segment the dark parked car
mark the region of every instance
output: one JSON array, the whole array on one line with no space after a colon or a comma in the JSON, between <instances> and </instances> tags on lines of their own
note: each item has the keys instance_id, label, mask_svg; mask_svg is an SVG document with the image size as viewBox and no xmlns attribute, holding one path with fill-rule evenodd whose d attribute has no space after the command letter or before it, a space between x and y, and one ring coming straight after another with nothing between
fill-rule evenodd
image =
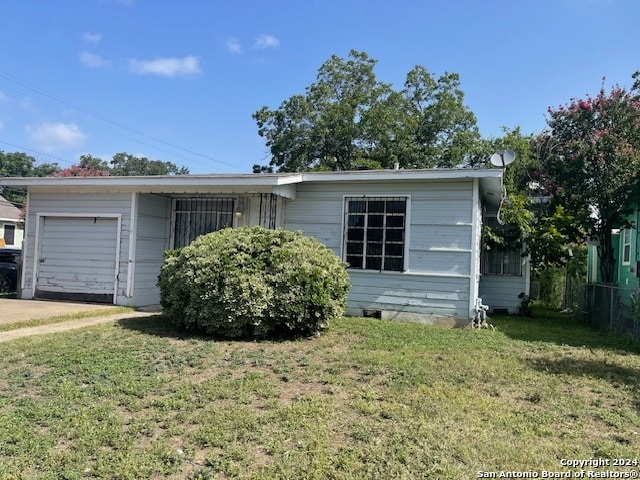
<instances>
[{"instance_id":1,"label":"dark parked car","mask_svg":"<svg viewBox=\"0 0 640 480\"><path fill-rule=\"evenodd\" d=\"M17 249L4 249L0 249L0 294L5 293L12 293L17 291L18 277L18 273L21 256L21 250Z\"/></svg>"}]
</instances>

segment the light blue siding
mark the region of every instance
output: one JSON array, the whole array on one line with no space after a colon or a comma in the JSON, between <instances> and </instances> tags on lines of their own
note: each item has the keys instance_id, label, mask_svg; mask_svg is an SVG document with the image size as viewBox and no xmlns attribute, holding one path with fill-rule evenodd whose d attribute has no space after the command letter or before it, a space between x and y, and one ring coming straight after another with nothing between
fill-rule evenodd
<instances>
[{"instance_id":1,"label":"light blue siding","mask_svg":"<svg viewBox=\"0 0 640 480\"><path fill-rule=\"evenodd\" d=\"M526 276L511 276L489 275L486 274L481 276L479 295L482 299L484 304L490 306L490 313L496 309L501 310L505 309L510 313L517 313L521 300L517 297L520 293L524 292L528 293L529 288Z\"/></svg>"},{"instance_id":2,"label":"light blue siding","mask_svg":"<svg viewBox=\"0 0 640 480\"><path fill-rule=\"evenodd\" d=\"M132 304L138 306L159 304L159 293L157 285L158 276L164 260L164 252L169 246L169 221L171 210L171 201L169 197L150 194L139 194L137 201L137 222L135 248L134 275L134 282L132 296Z\"/></svg>"},{"instance_id":3,"label":"light blue siding","mask_svg":"<svg viewBox=\"0 0 640 480\"><path fill-rule=\"evenodd\" d=\"M354 313L361 314L363 310L375 310L412 313L420 315L449 316L467 318L469 301L468 286L469 282L467 278L461 277L440 277L387 272L381 273L349 270L352 287L349 294L348 308Z\"/></svg>"},{"instance_id":4,"label":"light blue siding","mask_svg":"<svg viewBox=\"0 0 640 480\"><path fill-rule=\"evenodd\" d=\"M348 301L349 313L361 315L364 310L380 310L384 318L411 317L418 319L446 317L459 319L459 323L467 323L469 316L469 289L474 261L472 257L474 210L473 180L456 182L342 183L309 182L298 185L296 199L287 202L284 229L298 230L317 239L341 257L343 245L344 196L408 196L410 200L407 215L408 226L406 232L408 244L405 272L382 272L349 270L352 285Z\"/></svg>"}]
</instances>

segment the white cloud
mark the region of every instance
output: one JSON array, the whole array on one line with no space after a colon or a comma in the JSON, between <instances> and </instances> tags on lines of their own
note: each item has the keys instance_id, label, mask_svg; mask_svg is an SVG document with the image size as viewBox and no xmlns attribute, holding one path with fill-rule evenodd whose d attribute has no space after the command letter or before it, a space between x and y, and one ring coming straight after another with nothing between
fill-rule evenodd
<instances>
[{"instance_id":1,"label":"white cloud","mask_svg":"<svg viewBox=\"0 0 640 480\"><path fill-rule=\"evenodd\" d=\"M241 50L241 45L238 39L234 37L228 37L226 40L226 45L229 52L234 53L241 53L242 49Z\"/></svg>"},{"instance_id":2,"label":"white cloud","mask_svg":"<svg viewBox=\"0 0 640 480\"><path fill-rule=\"evenodd\" d=\"M80 53L79 57L81 62L86 66L93 68L106 68L110 67L110 62L99 55L88 52L84 52Z\"/></svg>"},{"instance_id":3,"label":"white cloud","mask_svg":"<svg viewBox=\"0 0 640 480\"><path fill-rule=\"evenodd\" d=\"M201 73L198 57L189 55L183 58L163 58L152 60L146 60L130 59L129 64L130 70L134 73L142 75L147 74L151 74L169 77L195 75Z\"/></svg>"},{"instance_id":4,"label":"white cloud","mask_svg":"<svg viewBox=\"0 0 640 480\"><path fill-rule=\"evenodd\" d=\"M66 124L62 123L44 123L36 126L27 126L26 129L31 139L43 152L50 153L77 147L81 145L88 136L81 131L77 125L73 123Z\"/></svg>"},{"instance_id":5,"label":"white cloud","mask_svg":"<svg viewBox=\"0 0 640 480\"><path fill-rule=\"evenodd\" d=\"M101 42L102 38L102 35L85 32L82 36L82 39L86 42L91 44L96 45Z\"/></svg>"},{"instance_id":6,"label":"white cloud","mask_svg":"<svg viewBox=\"0 0 640 480\"><path fill-rule=\"evenodd\" d=\"M256 39L254 43L254 48L261 49L278 48L281 42L275 37L271 35L264 34L260 34Z\"/></svg>"}]
</instances>

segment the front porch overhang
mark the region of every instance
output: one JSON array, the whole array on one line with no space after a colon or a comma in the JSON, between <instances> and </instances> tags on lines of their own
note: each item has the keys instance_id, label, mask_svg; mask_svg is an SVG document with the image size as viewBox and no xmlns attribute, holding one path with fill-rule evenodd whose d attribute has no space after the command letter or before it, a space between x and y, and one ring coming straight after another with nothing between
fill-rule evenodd
<instances>
[{"instance_id":1,"label":"front porch overhang","mask_svg":"<svg viewBox=\"0 0 640 480\"><path fill-rule=\"evenodd\" d=\"M189 175L181 176L107 177L9 177L0 179L0 184L10 186L27 186L31 192L55 192L78 193L107 192L120 193L125 192L129 193L180 194L200 194L209 195L222 194L226 195L263 194L272 194L289 199L295 199L296 193L296 184L302 182L302 175L298 174L283 175L255 174L242 174L238 175Z\"/></svg>"}]
</instances>

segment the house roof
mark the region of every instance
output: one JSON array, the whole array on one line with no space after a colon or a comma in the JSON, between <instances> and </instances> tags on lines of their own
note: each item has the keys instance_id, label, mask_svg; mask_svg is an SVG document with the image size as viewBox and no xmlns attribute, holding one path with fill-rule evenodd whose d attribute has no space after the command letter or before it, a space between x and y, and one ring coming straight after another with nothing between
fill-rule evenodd
<instances>
[{"instance_id":1,"label":"house roof","mask_svg":"<svg viewBox=\"0 0 640 480\"><path fill-rule=\"evenodd\" d=\"M4 197L0 196L0 220L7 221L17 222L21 221L20 218L20 209L14 206L11 202L7 201Z\"/></svg>"},{"instance_id":2,"label":"house roof","mask_svg":"<svg viewBox=\"0 0 640 480\"><path fill-rule=\"evenodd\" d=\"M397 182L418 181L422 182L441 181L463 181L471 179L479 179L481 195L485 201L497 204L501 196L503 170L499 169L425 169L421 170L379 170L257 174L215 174L193 175L143 176L50 177L4 177L0 179L0 185L25 186L34 191L124 191L152 193L274 193L289 198L295 198L295 184L309 182Z\"/></svg>"}]
</instances>

